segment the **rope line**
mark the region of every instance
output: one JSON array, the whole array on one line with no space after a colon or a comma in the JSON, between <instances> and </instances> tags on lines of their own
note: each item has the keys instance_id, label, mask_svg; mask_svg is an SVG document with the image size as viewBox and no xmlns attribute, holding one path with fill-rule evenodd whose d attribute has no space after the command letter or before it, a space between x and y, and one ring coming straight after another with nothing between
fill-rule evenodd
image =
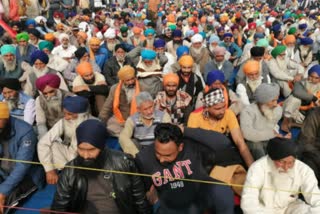
<instances>
[{"instance_id":1,"label":"rope line","mask_svg":"<svg viewBox=\"0 0 320 214\"><path fill-rule=\"evenodd\" d=\"M241 184L225 183L213 181L209 181L196 179L182 178L174 178L166 176L162 176L133 172L122 171L114 170L102 169L85 167L77 166L71 166L59 164L55 164L43 163L32 161L20 160L4 158L0 158L0 161L9 161L13 162L29 164L40 165L52 166L56 168L70 168L84 170L88 170L100 172L119 174L123 174L136 176L167 179L173 179L179 181L183 181L197 183L208 184L212 184L224 186L237 187L248 188L257 189L262 190L260 189L271 191L280 192L284 192L296 194L303 194L304 196L309 195L320 195L320 193L308 192L297 191L291 190L282 189L278 189L270 187L260 187L243 185Z\"/></svg>"}]
</instances>

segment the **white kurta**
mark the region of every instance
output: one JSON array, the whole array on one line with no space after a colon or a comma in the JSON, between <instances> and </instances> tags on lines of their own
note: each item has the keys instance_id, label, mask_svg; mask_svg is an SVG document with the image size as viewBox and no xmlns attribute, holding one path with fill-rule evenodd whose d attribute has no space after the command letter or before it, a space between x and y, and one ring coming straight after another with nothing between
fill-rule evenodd
<instances>
[{"instance_id":1,"label":"white kurta","mask_svg":"<svg viewBox=\"0 0 320 214\"><path fill-rule=\"evenodd\" d=\"M320 193L317 180L314 173L310 167L298 160L296 160L294 166L290 172L280 174L275 167L273 162L267 155L252 164L248 172L244 188L242 194L241 207L244 213L245 214L316 214L320 213ZM300 191L306 193L314 193L312 194L304 194L304 197L307 204L300 200L297 193Z\"/></svg>"}]
</instances>

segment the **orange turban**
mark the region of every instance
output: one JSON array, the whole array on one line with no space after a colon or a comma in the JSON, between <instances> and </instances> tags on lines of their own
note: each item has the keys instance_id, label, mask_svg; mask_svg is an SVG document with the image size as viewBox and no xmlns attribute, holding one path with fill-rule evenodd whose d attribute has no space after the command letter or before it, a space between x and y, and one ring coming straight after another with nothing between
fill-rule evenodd
<instances>
[{"instance_id":1,"label":"orange turban","mask_svg":"<svg viewBox=\"0 0 320 214\"><path fill-rule=\"evenodd\" d=\"M202 16L200 20L201 23L206 23L206 17L204 16Z\"/></svg>"},{"instance_id":2,"label":"orange turban","mask_svg":"<svg viewBox=\"0 0 320 214\"><path fill-rule=\"evenodd\" d=\"M133 29L132 30L134 34L141 34L142 30L141 28L137 27L133 27Z\"/></svg>"},{"instance_id":3,"label":"orange turban","mask_svg":"<svg viewBox=\"0 0 320 214\"><path fill-rule=\"evenodd\" d=\"M243 71L246 75L251 74L257 73L256 72L257 70L260 71L260 63L258 61L254 60L248 60L248 61L244 63L243 67Z\"/></svg>"},{"instance_id":4,"label":"orange turban","mask_svg":"<svg viewBox=\"0 0 320 214\"><path fill-rule=\"evenodd\" d=\"M90 44L95 45L100 45L101 41L100 39L96 37L92 37L89 41L89 45L92 45Z\"/></svg>"},{"instance_id":5,"label":"orange turban","mask_svg":"<svg viewBox=\"0 0 320 214\"><path fill-rule=\"evenodd\" d=\"M120 68L118 72L118 76L119 80L125 81L130 79L134 77L135 77L135 71L133 67L129 65L126 65L121 68Z\"/></svg>"},{"instance_id":6,"label":"orange turban","mask_svg":"<svg viewBox=\"0 0 320 214\"><path fill-rule=\"evenodd\" d=\"M56 29L59 30L63 30L64 29L64 25L61 23L60 23L56 25Z\"/></svg>"},{"instance_id":7,"label":"orange turban","mask_svg":"<svg viewBox=\"0 0 320 214\"><path fill-rule=\"evenodd\" d=\"M189 55L183 55L179 60L179 65L182 66L189 67L193 66L194 61L192 57Z\"/></svg>"},{"instance_id":8,"label":"orange turban","mask_svg":"<svg viewBox=\"0 0 320 214\"><path fill-rule=\"evenodd\" d=\"M92 63L86 62L81 62L76 68L77 73L81 76L88 75L88 74L92 74L93 72L93 68L91 64Z\"/></svg>"},{"instance_id":9,"label":"orange turban","mask_svg":"<svg viewBox=\"0 0 320 214\"><path fill-rule=\"evenodd\" d=\"M175 22L176 22L174 14L169 14L167 17L167 21L170 22L174 23Z\"/></svg>"},{"instance_id":10,"label":"orange turban","mask_svg":"<svg viewBox=\"0 0 320 214\"><path fill-rule=\"evenodd\" d=\"M46 35L45 33L44 39L47 41L54 42L55 38L54 34L52 33L47 33Z\"/></svg>"},{"instance_id":11,"label":"orange turban","mask_svg":"<svg viewBox=\"0 0 320 214\"><path fill-rule=\"evenodd\" d=\"M172 83L172 82L177 84L178 86L179 82L179 76L177 74L173 73L167 73L167 74L163 76L163 84L165 87L168 83Z\"/></svg>"},{"instance_id":12,"label":"orange turban","mask_svg":"<svg viewBox=\"0 0 320 214\"><path fill-rule=\"evenodd\" d=\"M85 32L81 31L80 30L77 34L77 36L79 36L83 38L85 41L88 37L88 36Z\"/></svg>"},{"instance_id":13,"label":"orange turban","mask_svg":"<svg viewBox=\"0 0 320 214\"><path fill-rule=\"evenodd\" d=\"M192 22L194 22L194 17L189 17L187 21L190 22L194 23Z\"/></svg>"},{"instance_id":14,"label":"orange turban","mask_svg":"<svg viewBox=\"0 0 320 214\"><path fill-rule=\"evenodd\" d=\"M223 16L220 16L220 22L225 23L229 20L228 16L224 15L221 15Z\"/></svg>"},{"instance_id":15,"label":"orange turban","mask_svg":"<svg viewBox=\"0 0 320 214\"><path fill-rule=\"evenodd\" d=\"M10 111L7 103L5 102L0 102L0 119L8 119L10 115Z\"/></svg>"},{"instance_id":16,"label":"orange turban","mask_svg":"<svg viewBox=\"0 0 320 214\"><path fill-rule=\"evenodd\" d=\"M284 43L287 44L292 43L296 43L296 39L294 35L287 35L284 40Z\"/></svg>"}]
</instances>

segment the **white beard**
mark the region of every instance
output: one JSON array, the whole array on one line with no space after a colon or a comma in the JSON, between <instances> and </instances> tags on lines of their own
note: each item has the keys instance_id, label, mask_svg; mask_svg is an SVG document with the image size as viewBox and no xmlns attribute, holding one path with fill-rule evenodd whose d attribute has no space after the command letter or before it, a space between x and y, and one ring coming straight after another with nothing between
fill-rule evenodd
<instances>
[{"instance_id":1,"label":"white beard","mask_svg":"<svg viewBox=\"0 0 320 214\"><path fill-rule=\"evenodd\" d=\"M14 71L16 68L16 58L13 58L15 59L11 62L10 62L3 60L5 71L8 72Z\"/></svg>"},{"instance_id":2,"label":"white beard","mask_svg":"<svg viewBox=\"0 0 320 214\"><path fill-rule=\"evenodd\" d=\"M147 39L146 42L146 46L149 47L153 47L154 43L154 39L153 38L151 39Z\"/></svg>"},{"instance_id":3,"label":"white beard","mask_svg":"<svg viewBox=\"0 0 320 214\"><path fill-rule=\"evenodd\" d=\"M197 55L201 53L202 51L202 47L201 47L197 49L193 47L192 48L193 50Z\"/></svg>"},{"instance_id":4,"label":"white beard","mask_svg":"<svg viewBox=\"0 0 320 214\"><path fill-rule=\"evenodd\" d=\"M45 69L40 70L34 67L36 66L33 66L33 67L33 71L35 74L37 78L38 78L44 75L49 71L48 67L43 68Z\"/></svg>"},{"instance_id":5,"label":"white beard","mask_svg":"<svg viewBox=\"0 0 320 214\"><path fill-rule=\"evenodd\" d=\"M278 66L282 72L287 72L287 63L286 59L279 59L279 57L276 58L276 59Z\"/></svg>"},{"instance_id":6,"label":"white beard","mask_svg":"<svg viewBox=\"0 0 320 214\"><path fill-rule=\"evenodd\" d=\"M25 46L18 46L19 50L21 56L25 56L27 53L27 47Z\"/></svg>"},{"instance_id":7,"label":"white beard","mask_svg":"<svg viewBox=\"0 0 320 214\"><path fill-rule=\"evenodd\" d=\"M63 122L64 127L64 131L65 137L69 137L67 138L72 139L75 135L75 131L78 126L84 121L88 119L88 113L86 112L84 113L79 113L77 118L73 120L65 120L64 118L64 124Z\"/></svg>"},{"instance_id":8,"label":"white beard","mask_svg":"<svg viewBox=\"0 0 320 214\"><path fill-rule=\"evenodd\" d=\"M274 120L276 119L275 118L274 109L272 109L265 105L262 105L261 108L261 110L265 118L269 121L274 122L278 122Z\"/></svg>"},{"instance_id":9,"label":"white beard","mask_svg":"<svg viewBox=\"0 0 320 214\"><path fill-rule=\"evenodd\" d=\"M17 109L18 105L18 100L19 102L18 98L8 98L10 99L6 99L6 101L8 105L10 111L15 110L13 109Z\"/></svg>"},{"instance_id":10,"label":"white beard","mask_svg":"<svg viewBox=\"0 0 320 214\"><path fill-rule=\"evenodd\" d=\"M262 78L260 77L259 79L255 80L253 80L247 79L247 83L250 88L252 91L252 92L256 92L255 91L257 88L262 82Z\"/></svg>"},{"instance_id":11,"label":"white beard","mask_svg":"<svg viewBox=\"0 0 320 214\"><path fill-rule=\"evenodd\" d=\"M320 83L316 84L310 83L312 82L307 81L306 83L306 87L308 90L309 91L313 94L315 95L320 89Z\"/></svg>"},{"instance_id":12,"label":"white beard","mask_svg":"<svg viewBox=\"0 0 320 214\"><path fill-rule=\"evenodd\" d=\"M113 52L114 50L114 46L115 48L116 43L109 43L111 42L107 43L107 46L108 50Z\"/></svg>"},{"instance_id":13,"label":"white beard","mask_svg":"<svg viewBox=\"0 0 320 214\"><path fill-rule=\"evenodd\" d=\"M287 54L289 55L287 55L291 60L294 56L294 47L287 47Z\"/></svg>"}]
</instances>

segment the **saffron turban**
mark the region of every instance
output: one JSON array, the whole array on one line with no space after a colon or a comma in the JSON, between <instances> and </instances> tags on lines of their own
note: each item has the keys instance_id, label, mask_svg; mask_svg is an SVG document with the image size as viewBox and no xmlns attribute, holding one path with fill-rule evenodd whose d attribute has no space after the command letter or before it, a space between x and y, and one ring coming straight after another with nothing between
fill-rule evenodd
<instances>
[{"instance_id":1,"label":"saffron turban","mask_svg":"<svg viewBox=\"0 0 320 214\"><path fill-rule=\"evenodd\" d=\"M76 68L76 72L81 76L87 75L93 73L93 68L90 62L81 62Z\"/></svg>"},{"instance_id":2,"label":"saffron turban","mask_svg":"<svg viewBox=\"0 0 320 214\"><path fill-rule=\"evenodd\" d=\"M244 63L243 68L243 72L247 75L257 73L255 72L260 71L260 63L258 61L254 60L248 60L248 61Z\"/></svg>"},{"instance_id":3,"label":"saffron turban","mask_svg":"<svg viewBox=\"0 0 320 214\"><path fill-rule=\"evenodd\" d=\"M193 58L189 55L183 55L179 60L179 62L178 60L180 66L189 67L193 66L194 62Z\"/></svg>"},{"instance_id":4,"label":"saffron turban","mask_svg":"<svg viewBox=\"0 0 320 214\"><path fill-rule=\"evenodd\" d=\"M2 46L1 47L0 49L1 55L5 55L9 53L15 55L16 53L16 48L12 45L6 44Z\"/></svg>"},{"instance_id":5,"label":"saffron turban","mask_svg":"<svg viewBox=\"0 0 320 214\"><path fill-rule=\"evenodd\" d=\"M179 82L179 76L177 74L173 73L167 73L167 74L163 76L163 85L165 86L169 83L176 83L178 86Z\"/></svg>"},{"instance_id":6,"label":"saffron turban","mask_svg":"<svg viewBox=\"0 0 320 214\"><path fill-rule=\"evenodd\" d=\"M29 37L28 33L24 32L17 34L16 38L19 43L22 39L23 40L27 42L29 41Z\"/></svg>"},{"instance_id":7,"label":"saffron turban","mask_svg":"<svg viewBox=\"0 0 320 214\"><path fill-rule=\"evenodd\" d=\"M118 72L118 76L119 80L125 81L131 79L135 77L135 71L133 67L128 65L126 65L121 68L120 68Z\"/></svg>"},{"instance_id":8,"label":"saffron turban","mask_svg":"<svg viewBox=\"0 0 320 214\"><path fill-rule=\"evenodd\" d=\"M45 34L44 38L45 40L53 42L55 39L55 37L53 33L49 33Z\"/></svg>"},{"instance_id":9,"label":"saffron turban","mask_svg":"<svg viewBox=\"0 0 320 214\"><path fill-rule=\"evenodd\" d=\"M88 36L85 32L81 31L80 30L77 34L77 36L79 36L85 40L89 37Z\"/></svg>"},{"instance_id":10,"label":"saffron turban","mask_svg":"<svg viewBox=\"0 0 320 214\"><path fill-rule=\"evenodd\" d=\"M133 27L133 29L132 30L134 34L141 34L142 30L141 28L137 27Z\"/></svg>"},{"instance_id":11,"label":"saffron turban","mask_svg":"<svg viewBox=\"0 0 320 214\"><path fill-rule=\"evenodd\" d=\"M294 35L287 35L284 40L284 43L287 44L292 43L296 43L296 39Z\"/></svg>"},{"instance_id":12,"label":"saffron turban","mask_svg":"<svg viewBox=\"0 0 320 214\"><path fill-rule=\"evenodd\" d=\"M10 116L10 111L7 103L5 102L0 102L0 119L8 119Z\"/></svg>"},{"instance_id":13,"label":"saffron turban","mask_svg":"<svg viewBox=\"0 0 320 214\"><path fill-rule=\"evenodd\" d=\"M100 39L96 37L92 37L89 41L89 45L100 45L101 41Z\"/></svg>"},{"instance_id":14,"label":"saffron turban","mask_svg":"<svg viewBox=\"0 0 320 214\"><path fill-rule=\"evenodd\" d=\"M33 65L37 59L38 60L39 60L45 64L47 64L49 62L49 58L47 54L40 50L38 50L34 51L31 55L31 65Z\"/></svg>"},{"instance_id":15,"label":"saffron turban","mask_svg":"<svg viewBox=\"0 0 320 214\"><path fill-rule=\"evenodd\" d=\"M50 86L51 88L58 89L60 85L61 80L57 74L48 73L38 78L37 77L36 84L36 88L40 91L42 92L46 87L46 86Z\"/></svg>"}]
</instances>

